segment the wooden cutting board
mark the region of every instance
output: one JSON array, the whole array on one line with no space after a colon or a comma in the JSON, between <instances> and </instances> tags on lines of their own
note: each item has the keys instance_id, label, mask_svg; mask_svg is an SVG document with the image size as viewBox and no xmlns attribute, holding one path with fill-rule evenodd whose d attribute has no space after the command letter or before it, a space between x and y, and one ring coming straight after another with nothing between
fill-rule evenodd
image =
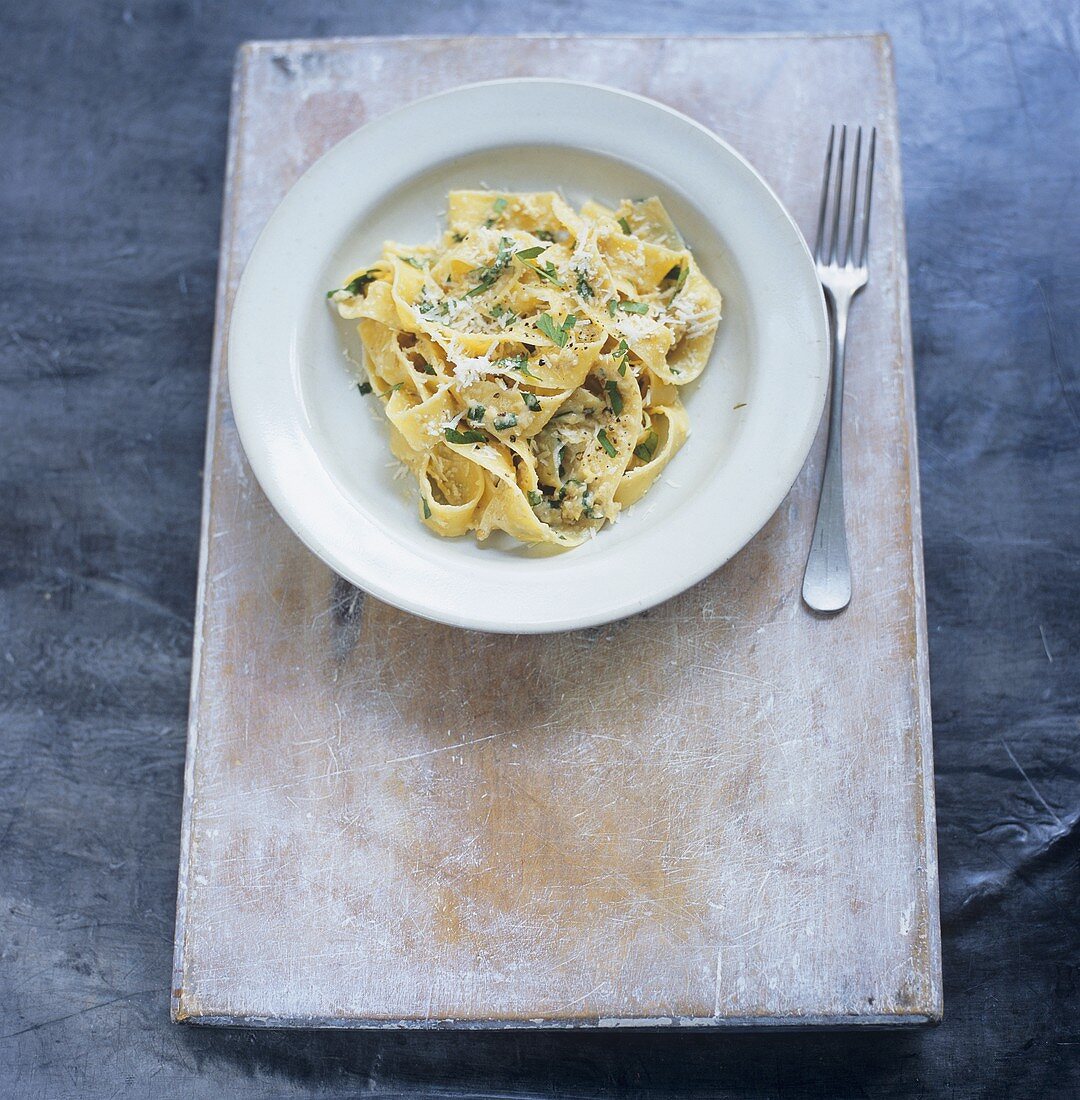
<instances>
[{"instance_id":1,"label":"wooden cutting board","mask_svg":"<svg viewBox=\"0 0 1080 1100\"><path fill-rule=\"evenodd\" d=\"M521 1026L925 1024L941 1016L941 986L927 654L906 268L895 97L889 41L881 36L726 38L359 39L246 44L237 55L212 377L175 956L174 1019L206 1023L314 1026ZM627 87L683 110L731 142L760 169L807 231L815 219L824 141L831 121L879 126L870 286L854 308L848 355L844 456L855 598L841 617L817 618L801 605L798 589L814 516L823 438L778 514L736 559L686 594L629 621L560 636L500 638L432 624L381 604L334 576L295 539L262 496L244 460L229 408L225 338L232 294L256 236L284 192L311 162L357 126L413 98L479 78L554 75Z\"/></svg>"}]
</instances>

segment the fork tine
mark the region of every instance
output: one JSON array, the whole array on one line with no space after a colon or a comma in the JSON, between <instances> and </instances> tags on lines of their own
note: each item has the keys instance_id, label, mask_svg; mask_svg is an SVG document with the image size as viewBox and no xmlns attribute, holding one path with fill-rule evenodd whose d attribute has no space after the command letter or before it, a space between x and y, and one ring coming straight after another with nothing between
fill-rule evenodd
<instances>
[{"instance_id":1,"label":"fork tine","mask_svg":"<svg viewBox=\"0 0 1080 1100\"><path fill-rule=\"evenodd\" d=\"M859 267L865 266L867 259L869 227L870 223L871 203L876 137L876 126L871 131L871 135L868 152L864 199L862 235L859 259Z\"/></svg>"},{"instance_id":2,"label":"fork tine","mask_svg":"<svg viewBox=\"0 0 1080 1100\"><path fill-rule=\"evenodd\" d=\"M822 250L824 229L827 211L831 165L835 135L835 124L830 129L825 159L815 246L814 257L816 262L822 262L824 258Z\"/></svg>"},{"instance_id":3,"label":"fork tine","mask_svg":"<svg viewBox=\"0 0 1080 1100\"><path fill-rule=\"evenodd\" d=\"M827 257L828 262L832 263L836 258L838 251L838 245L841 193L844 171L845 148L846 142L846 125L842 125L841 132L834 185L832 229L831 239Z\"/></svg>"},{"instance_id":4,"label":"fork tine","mask_svg":"<svg viewBox=\"0 0 1080 1100\"><path fill-rule=\"evenodd\" d=\"M857 130L851 170L851 186L848 204L848 212L845 243L842 262L846 265L850 260L852 255L855 223L856 206L859 182L859 175L862 127Z\"/></svg>"}]
</instances>

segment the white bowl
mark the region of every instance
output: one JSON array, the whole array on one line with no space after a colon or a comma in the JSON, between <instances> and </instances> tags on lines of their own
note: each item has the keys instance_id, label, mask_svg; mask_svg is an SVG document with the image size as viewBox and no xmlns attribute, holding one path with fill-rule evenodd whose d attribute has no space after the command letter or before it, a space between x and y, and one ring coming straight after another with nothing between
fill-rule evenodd
<instances>
[{"instance_id":1,"label":"white bowl","mask_svg":"<svg viewBox=\"0 0 1080 1100\"><path fill-rule=\"evenodd\" d=\"M382 600L415 614L458 626L497 632L544 632L591 626L633 614L675 595L715 570L746 544L776 510L800 471L819 423L827 387L828 328L823 299L808 249L796 225L766 183L740 155L696 122L651 100L608 88L554 80L510 80L467 86L410 104L361 128L329 151L292 187L257 241L238 290L230 326L228 370L235 421L251 467L268 498L296 534L336 572ZM324 296L347 272L379 257L383 241L426 242L439 232L448 190L483 186L510 191L559 189L574 205L591 196L614 205L620 198L659 195L725 304L710 365L683 393L692 428L690 439L647 495L585 546L549 555L509 540L440 539L419 522L416 486L395 476L383 415L375 399L357 394L355 369L342 350L356 336L330 310Z\"/></svg>"}]
</instances>

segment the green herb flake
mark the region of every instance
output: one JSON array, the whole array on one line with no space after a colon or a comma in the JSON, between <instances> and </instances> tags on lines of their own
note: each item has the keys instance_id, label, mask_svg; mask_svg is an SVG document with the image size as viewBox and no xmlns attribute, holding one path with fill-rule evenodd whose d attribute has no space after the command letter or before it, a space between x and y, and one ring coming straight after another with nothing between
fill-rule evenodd
<instances>
[{"instance_id":1,"label":"green herb flake","mask_svg":"<svg viewBox=\"0 0 1080 1100\"><path fill-rule=\"evenodd\" d=\"M520 353L514 356L504 357L493 361L492 366L497 367L503 367L518 371L528 377L536 379L538 377L530 371L528 365L529 360L527 354Z\"/></svg>"},{"instance_id":2,"label":"green herb flake","mask_svg":"<svg viewBox=\"0 0 1080 1100\"><path fill-rule=\"evenodd\" d=\"M417 270L423 270L423 263L415 257L404 256L399 258Z\"/></svg>"},{"instance_id":3,"label":"green herb flake","mask_svg":"<svg viewBox=\"0 0 1080 1100\"><path fill-rule=\"evenodd\" d=\"M630 225L625 217L619 217L618 222L622 230L625 235L632 235L632 231Z\"/></svg>"},{"instance_id":4,"label":"green herb flake","mask_svg":"<svg viewBox=\"0 0 1080 1100\"><path fill-rule=\"evenodd\" d=\"M528 500L531 506L534 507L539 506L543 501L543 494L537 490L530 490L528 493Z\"/></svg>"},{"instance_id":5,"label":"green herb flake","mask_svg":"<svg viewBox=\"0 0 1080 1100\"><path fill-rule=\"evenodd\" d=\"M635 447L634 455L644 463L651 461L655 453L658 443L658 437L655 431L650 431L646 439Z\"/></svg>"},{"instance_id":6,"label":"green herb flake","mask_svg":"<svg viewBox=\"0 0 1080 1100\"><path fill-rule=\"evenodd\" d=\"M646 303L631 301L619 301L616 306L621 312L643 315L648 313L648 306Z\"/></svg>"},{"instance_id":7,"label":"green herb flake","mask_svg":"<svg viewBox=\"0 0 1080 1100\"><path fill-rule=\"evenodd\" d=\"M514 427L519 423L516 415L512 413L505 413L497 416L493 419L493 426L496 431L503 431Z\"/></svg>"},{"instance_id":8,"label":"green herb flake","mask_svg":"<svg viewBox=\"0 0 1080 1100\"><path fill-rule=\"evenodd\" d=\"M495 283L505 270L510 261L512 253L509 251L515 242L509 237L501 237L499 243L496 256L492 264L485 268L475 269L473 273L479 276L477 285L465 294L462 298L468 298L486 291Z\"/></svg>"},{"instance_id":9,"label":"green herb flake","mask_svg":"<svg viewBox=\"0 0 1080 1100\"><path fill-rule=\"evenodd\" d=\"M578 272L576 287L578 296L583 300L595 298L595 293L584 273Z\"/></svg>"},{"instance_id":10,"label":"green herb flake","mask_svg":"<svg viewBox=\"0 0 1080 1100\"><path fill-rule=\"evenodd\" d=\"M608 380L605 384L605 388L607 392L612 410L615 416L619 416L623 408L623 399L618 387L618 383L613 380Z\"/></svg>"},{"instance_id":11,"label":"green herb flake","mask_svg":"<svg viewBox=\"0 0 1080 1100\"><path fill-rule=\"evenodd\" d=\"M615 351L615 360L621 360L618 367L618 372L621 376L625 376L627 367L629 348L625 339L621 339Z\"/></svg>"},{"instance_id":12,"label":"green herb flake","mask_svg":"<svg viewBox=\"0 0 1080 1100\"><path fill-rule=\"evenodd\" d=\"M687 264L681 268L676 284L675 291L677 294L682 288L685 283L689 273L689 264Z\"/></svg>"},{"instance_id":13,"label":"green herb flake","mask_svg":"<svg viewBox=\"0 0 1080 1100\"><path fill-rule=\"evenodd\" d=\"M422 497L423 514L425 519L430 519L432 514L431 510L429 506L426 498Z\"/></svg>"},{"instance_id":14,"label":"green herb flake","mask_svg":"<svg viewBox=\"0 0 1080 1100\"><path fill-rule=\"evenodd\" d=\"M376 276L369 272L364 272L349 282L344 288L347 294L354 295L364 293L364 287L375 280Z\"/></svg>"},{"instance_id":15,"label":"green herb flake","mask_svg":"<svg viewBox=\"0 0 1080 1100\"><path fill-rule=\"evenodd\" d=\"M538 264L536 270L547 280L557 286L562 287L564 284L559 280L557 271L552 261L547 261L542 269Z\"/></svg>"},{"instance_id":16,"label":"green herb flake","mask_svg":"<svg viewBox=\"0 0 1080 1100\"><path fill-rule=\"evenodd\" d=\"M426 361L422 361L416 368L421 373L430 376L435 376L437 371Z\"/></svg>"},{"instance_id":17,"label":"green herb flake","mask_svg":"<svg viewBox=\"0 0 1080 1100\"><path fill-rule=\"evenodd\" d=\"M373 392L373 388L369 382L365 381L366 382L358 383L357 388L360 395L365 396Z\"/></svg>"},{"instance_id":18,"label":"green herb flake","mask_svg":"<svg viewBox=\"0 0 1080 1100\"><path fill-rule=\"evenodd\" d=\"M537 321L537 328L545 335L560 347L565 347L567 336L550 315L546 312L541 314Z\"/></svg>"},{"instance_id":19,"label":"green herb flake","mask_svg":"<svg viewBox=\"0 0 1080 1100\"><path fill-rule=\"evenodd\" d=\"M619 304L617 299L611 299L607 304L607 310L610 316L614 317Z\"/></svg>"},{"instance_id":20,"label":"green herb flake","mask_svg":"<svg viewBox=\"0 0 1080 1100\"><path fill-rule=\"evenodd\" d=\"M557 325L552 317L547 313L542 313L536 322L539 330L551 339L562 349L566 346L570 332L577 323L577 316L569 313L561 325Z\"/></svg>"},{"instance_id":21,"label":"green herb flake","mask_svg":"<svg viewBox=\"0 0 1080 1100\"><path fill-rule=\"evenodd\" d=\"M480 404L469 407L466 413L466 417L469 421L476 422L482 421L486 412L486 407Z\"/></svg>"},{"instance_id":22,"label":"green herb flake","mask_svg":"<svg viewBox=\"0 0 1080 1100\"><path fill-rule=\"evenodd\" d=\"M733 410L738 410L746 407L748 403L742 402L744 403L739 403L733 406Z\"/></svg>"},{"instance_id":23,"label":"green herb flake","mask_svg":"<svg viewBox=\"0 0 1080 1100\"><path fill-rule=\"evenodd\" d=\"M451 235L451 239L456 243L460 243L464 241L465 237L460 233L455 231Z\"/></svg>"},{"instance_id":24,"label":"green herb flake","mask_svg":"<svg viewBox=\"0 0 1080 1100\"><path fill-rule=\"evenodd\" d=\"M377 275L369 271L365 271L358 275L343 287L341 291L352 296L365 293L364 288L371 282L375 281ZM327 292L327 297L331 298L340 291L336 290L332 290Z\"/></svg>"},{"instance_id":25,"label":"green herb flake","mask_svg":"<svg viewBox=\"0 0 1080 1100\"><path fill-rule=\"evenodd\" d=\"M427 298L427 287L422 288L421 296L415 306L423 316L429 317L433 314L437 314L444 317L450 312L446 300L434 301Z\"/></svg>"},{"instance_id":26,"label":"green herb flake","mask_svg":"<svg viewBox=\"0 0 1080 1100\"><path fill-rule=\"evenodd\" d=\"M530 411L536 412L540 411L541 407L539 400L536 395L528 391L522 391L522 397L525 404Z\"/></svg>"},{"instance_id":27,"label":"green herb flake","mask_svg":"<svg viewBox=\"0 0 1080 1100\"><path fill-rule=\"evenodd\" d=\"M554 243L556 239L555 234L553 231L545 229L536 229L533 235L542 240L552 243Z\"/></svg>"},{"instance_id":28,"label":"green herb flake","mask_svg":"<svg viewBox=\"0 0 1080 1100\"><path fill-rule=\"evenodd\" d=\"M458 444L483 443L487 438L483 432L474 430L467 430L463 432L453 428L445 428L444 434L447 441L451 443Z\"/></svg>"},{"instance_id":29,"label":"green herb flake","mask_svg":"<svg viewBox=\"0 0 1080 1100\"><path fill-rule=\"evenodd\" d=\"M526 267L545 280L561 288L564 286L552 262L548 260L542 267L536 262L536 258L548 247L544 246L536 246L515 252L514 257Z\"/></svg>"},{"instance_id":30,"label":"green herb flake","mask_svg":"<svg viewBox=\"0 0 1080 1100\"><path fill-rule=\"evenodd\" d=\"M503 213L507 207L508 203L504 197L499 197L493 204L492 208L496 215L499 215Z\"/></svg>"},{"instance_id":31,"label":"green herb flake","mask_svg":"<svg viewBox=\"0 0 1080 1100\"><path fill-rule=\"evenodd\" d=\"M611 441L608 436L605 429L601 429L597 436L597 440L608 455L613 458L617 456L617 450L615 446Z\"/></svg>"}]
</instances>

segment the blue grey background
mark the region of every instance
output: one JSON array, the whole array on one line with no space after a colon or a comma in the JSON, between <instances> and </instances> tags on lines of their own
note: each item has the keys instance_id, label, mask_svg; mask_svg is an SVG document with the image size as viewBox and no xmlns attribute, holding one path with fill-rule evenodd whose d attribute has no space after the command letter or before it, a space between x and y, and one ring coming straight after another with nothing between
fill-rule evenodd
<instances>
[{"instance_id":1,"label":"blue grey background","mask_svg":"<svg viewBox=\"0 0 1080 1100\"><path fill-rule=\"evenodd\" d=\"M1080 4L1066 0L935 2L629 0L361 3L2 0L0 25L0 1097L226 1097L392 1095L574 1096L623 1095L850 1097L1054 1097L1080 1094L1080 915L1080 326ZM947 1019L935 1032L807 1035L249 1033L173 1027L167 1015L208 374L231 64L242 39L349 34L828 31L886 29L893 36L899 85L917 375L939 819Z\"/></svg>"}]
</instances>

